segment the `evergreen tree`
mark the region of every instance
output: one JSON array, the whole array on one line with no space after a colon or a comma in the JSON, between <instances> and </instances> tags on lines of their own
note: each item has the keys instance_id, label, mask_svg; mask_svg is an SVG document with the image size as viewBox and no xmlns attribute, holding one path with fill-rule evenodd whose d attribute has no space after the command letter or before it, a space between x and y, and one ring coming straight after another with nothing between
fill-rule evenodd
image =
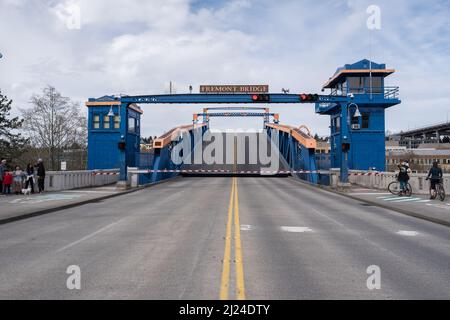
<instances>
[{"instance_id":1,"label":"evergreen tree","mask_svg":"<svg viewBox=\"0 0 450 320\"><path fill-rule=\"evenodd\" d=\"M2 94L0 89L0 157L6 159L10 161L16 161L17 159L23 151L27 141L20 133L18 130L22 127L23 120L18 117L11 118L10 113L12 106L12 100L9 100L6 96Z\"/></svg>"}]
</instances>

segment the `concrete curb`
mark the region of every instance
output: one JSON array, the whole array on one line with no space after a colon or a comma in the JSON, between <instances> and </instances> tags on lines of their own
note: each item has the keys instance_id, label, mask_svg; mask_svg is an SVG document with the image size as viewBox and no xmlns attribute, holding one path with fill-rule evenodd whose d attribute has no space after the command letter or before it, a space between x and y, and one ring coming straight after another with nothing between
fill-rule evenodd
<instances>
[{"instance_id":1,"label":"concrete curb","mask_svg":"<svg viewBox=\"0 0 450 320\"><path fill-rule=\"evenodd\" d=\"M154 186L174 180L181 177L177 176L165 180L154 183L149 184L120 192L82 201L56 207L38 210L37 211L16 216L2 219L0 219L0 225L8 224L9 223L27 219L38 216L63 210L80 206L91 203L93 203L111 198L124 195L135 192Z\"/></svg>"},{"instance_id":2,"label":"concrete curb","mask_svg":"<svg viewBox=\"0 0 450 320\"><path fill-rule=\"evenodd\" d=\"M438 224L448 227L450 227L450 221L448 221L431 217L421 214L408 210L389 206L372 201L352 196L343 192L332 189L331 187L314 185L310 183L292 177L293 180L311 189L318 189L335 194L336 194L358 201L374 206L393 211L406 215Z\"/></svg>"}]
</instances>

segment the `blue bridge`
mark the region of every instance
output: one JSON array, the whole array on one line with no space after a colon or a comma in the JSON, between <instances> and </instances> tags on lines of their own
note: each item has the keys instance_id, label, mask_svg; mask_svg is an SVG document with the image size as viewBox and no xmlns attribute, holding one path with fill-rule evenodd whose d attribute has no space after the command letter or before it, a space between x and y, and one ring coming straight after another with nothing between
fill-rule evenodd
<instances>
[{"instance_id":1,"label":"blue bridge","mask_svg":"<svg viewBox=\"0 0 450 320\"><path fill-rule=\"evenodd\" d=\"M395 72L383 64L362 60L353 64L348 64L338 69L322 88L322 92L329 90L328 94L245 93L241 94L172 94L168 95L108 96L89 99L86 105L89 109L88 170L120 168L120 184L126 186L128 167L143 170L138 183L143 184L159 181L185 172L184 163L174 162L170 152L186 139L190 139L190 150L183 149L184 155L194 153L198 145L198 138L209 132L209 118L214 117L262 117L264 121L262 130L266 137L276 145L283 167L280 171L288 173L315 184L323 182L315 162L315 153L316 143L308 130L280 124L279 115L269 111L270 104L314 104L316 113L330 117L330 168L340 168L340 181L344 183L348 181L348 169L384 171L385 167L385 109L400 103L398 87L385 86L385 78ZM181 105L192 104L210 105L225 104L225 107L208 107L193 116L193 123L172 129L154 141L153 152L140 152L140 126L143 110L142 105L175 104ZM254 172L258 170L241 170L215 167L212 171L233 174L248 171ZM211 169L199 166L196 170L206 172ZM247 107L230 106L234 104L251 105Z\"/></svg>"}]
</instances>

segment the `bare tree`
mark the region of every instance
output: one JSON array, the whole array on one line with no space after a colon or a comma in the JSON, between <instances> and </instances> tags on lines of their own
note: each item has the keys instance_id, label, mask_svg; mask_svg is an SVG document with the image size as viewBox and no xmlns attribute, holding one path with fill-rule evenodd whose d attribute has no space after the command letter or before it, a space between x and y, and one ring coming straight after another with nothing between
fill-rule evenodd
<instances>
[{"instance_id":1,"label":"bare tree","mask_svg":"<svg viewBox=\"0 0 450 320\"><path fill-rule=\"evenodd\" d=\"M48 155L49 166L51 170L56 170L58 166L57 162L62 150L70 148L75 144L86 147L86 117L82 115L79 105L71 101L70 98L62 96L53 86L48 86L42 90L42 95L34 94L31 98L32 109L21 110L24 121L23 127L26 134L29 137L33 147L40 148L46 151Z\"/></svg>"}]
</instances>

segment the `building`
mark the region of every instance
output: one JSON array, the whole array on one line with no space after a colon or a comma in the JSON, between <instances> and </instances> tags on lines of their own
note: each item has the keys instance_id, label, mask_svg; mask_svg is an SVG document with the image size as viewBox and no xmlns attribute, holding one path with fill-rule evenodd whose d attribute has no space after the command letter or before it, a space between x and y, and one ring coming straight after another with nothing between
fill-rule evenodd
<instances>
[{"instance_id":1,"label":"building","mask_svg":"<svg viewBox=\"0 0 450 320\"><path fill-rule=\"evenodd\" d=\"M400 146L398 142L399 141L394 141L390 140L392 141L386 141L386 148L385 146L386 152L393 151L405 151L407 150L406 146Z\"/></svg>"},{"instance_id":2,"label":"building","mask_svg":"<svg viewBox=\"0 0 450 320\"><path fill-rule=\"evenodd\" d=\"M341 96L350 98L351 103L316 103L316 113L330 116L330 160L332 168L363 170L374 169L381 171L385 171L385 109L400 104L399 95L399 88L385 85L385 78L396 71L392 69L387 69L385 64L378 64L365 59L352 64L348 64L338 69L332 77L323 85L323 91L329 88L331 96Z\"/></svg>"},{"instance_id":3,"label":"building","mask_svg":"<svg viewBox=\"0 0 450 320\"><path fill-rule=\"evenodd\" d=\"M391 135L389 138L394 141L398 141L399 145L407 147L409 149L423 148L427 144L426 148L432 147L427 145L433 145L433 147L438 147L442 144L447 145L450 149L450 121L446 120L448 121L432 125L421 127Z\"/></svg>"},{"instance_id":4,"label":"building","mask_svg":"<svg viewBox=\"0 0 450 320\"><path fill-rule=\"evenodd\" d=\"M432 165L434 161L437 161L440 165L444 172L450 173L450 149L405 149L407 150L395 151L386 151L386 165L387 171L395 171L399 163L404 160L408 161L412 170L416 172L427 172Z\"/></svg>"},{"instance_id":5,"label":"building","mask_svg":"<svg viewBox=\"0 0 450 320\"><path fill-rule=\"evenodd\" d=\"M325 170L330 168L330 158L331 148L329 142L321 141L317 141L317 145L315 151L316 166L320 171L320 169Z\"/></svg>"},{"instance_id":6,"label":"building","mask_svg":"<svg viewBox=\"0 0 450 320\"><path fill-rule=\"evenodd\" d=\"M122 107L118 98L111 96L105 96L98 99L91 99L85 104L88 108L88 170L101 169L112 169L119 168L120 162L121 148L125 151L126 162L129 166L134 167L138 165L139 161L140 135L140 118L143 112L137 104L131 104L126 107ZM121 130L127 133L124 135L121 134ZM125 120L121 122L121 118Z\"/></svg>"},{"instance_id":7,"label":"building","mask_svg":"<svg viewBox=\"0 0 450 320\"><path fill-rule=\"evenodd\" d=\"M434 161L437 161L445 172L450 172L450 121L422 127L390 135L386 144L386 165L387 171L395 171L399 163L403 160L408 160L413 171L420 172L427 172Z\"/></svg>"}]
</instances>

